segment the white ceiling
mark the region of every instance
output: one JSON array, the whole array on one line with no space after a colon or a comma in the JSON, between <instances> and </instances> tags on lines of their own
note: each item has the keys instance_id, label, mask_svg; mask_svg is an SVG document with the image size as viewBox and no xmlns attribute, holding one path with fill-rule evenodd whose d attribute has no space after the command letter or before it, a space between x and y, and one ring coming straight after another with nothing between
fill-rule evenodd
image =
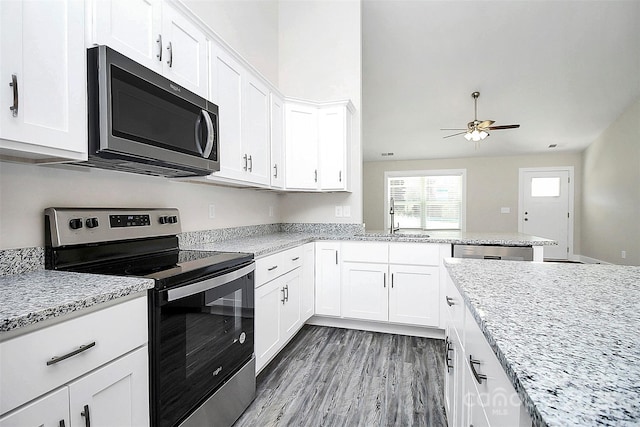
<instances>
[{"instance_id":1,"label":"white ceiling","mask_svg":"<svg viewBox=\"0 0 640 427\"><path fill-rule=\"evenodd\" d=\"M556 151L581 151L595 139L640 96L640 1L576 0L569 1L401 0L363 0L363 153L365 161L512 155L549 152L548 144L557 144ZM481 92L478 102L478 118L496 120L495 125L520 123L520 129L495 131L476 148L462 136L443 139L448 133L439 128L464 128L473 118L472 91ZM381 157L381 152L394 152L394 157Z\"/></svg>"}]
</instances>

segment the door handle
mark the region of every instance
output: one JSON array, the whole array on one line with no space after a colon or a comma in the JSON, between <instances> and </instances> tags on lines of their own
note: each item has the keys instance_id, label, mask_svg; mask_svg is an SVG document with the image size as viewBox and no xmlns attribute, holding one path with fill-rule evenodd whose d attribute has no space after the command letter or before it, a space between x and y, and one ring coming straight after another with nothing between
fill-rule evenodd
<instances>
[{"instance_id":1,"label":"door handle","mask_svg":"<svg viewBox=\"0 0 640 427\"><path fill-rule=\"evenodd\" d=\"M452 297L446 296L446 301L449 307L450 306L455 305L454 300Z\"/></svg>"},{"instance_id":2,"label":"door handle","mask_svg":"<svg viewBox=\"0 0 640 427\"><path fill-rule=\"evenodd\" d=\"M160 34L158 34L158 39L155 41L157 42L159 46L159 50L157 55L156 55L159 61L161 62L162 60L162 35Z\"/></svg>"},{"instance_id":3,"label":"door handle","mask_svg":"<svg viewBox=\"0 0 640 427\"><path fill-rule=\"evenodd\" d=\"M248 158L247 154L244 154L243 158L244 162L243 170L247 171L248 169Z\"/></svg>"},{"instance_id":4,"label":"door handle","mask_svg":"<svg viewBox=\"0 0 640 427\"><path fill-rule=\"evenodd\" d=\"M10 108L13 117L17 117L18 115L19 100L18 85L17 76L16 74L12 74L11 79L12 77L12 81L8 84L13 88L13 104Z\"/></svg>"},{"instance_id":5,"label":"door handle","mask_svg":"<svg viewBox=\"0 0 640 427\"><path fill-rule=\"evenodd\" d=\"M172 42L169 42L167 48L169 55L169 60L168 58L167 63L171 69L172 65L173 56L172 49Z\"/></svg>"},{"instance_id":6,"label":"door handle","mask_svg":"<svg viewBox=\"0 0 640 427\"><path fill-rule=\"evenodd\" d=\"M62 356L55 356L46 362L46 366L50 366L74 356L78 354L88 350L96 345L95 341L88 344L82 345L78 348Z\"/></svg>"},{"instance_id":7,"label":"door handle","mask_svg":"<svg viewBox=\"0 0 640 427\"><path fill-rule=\"evenodd\" d=\"M284 305L286 301L285 294L285 288L283 287L282 289L281 287L282 297L281 301L283 305Z\"/></svg>"},{"instance_id":8,"label":"door handle","mask_svg":"<svg viewBox=\"0 0 640 427\"><path fill-rule=\"evenodd\" d=\"M482 384L482 382L487 380L487 376L482 374L478 373L475 368L475 365L479 365L482 363L478 360L473 359L472 355L470 355L469 358L469 362L472 373L478 384Z\"/></svg>"},{"instance_id":9,"label":"door handle","mask_svg":"<svg viewBox=\"0 0 640 427\"><path fill-rule=\"evenodd\" d=\"M252 172L252 167L253 163L252 161L252 157L250 154L248 158L249 164L249 169L248 167L249 172Z\"/></svg>"},{"instance_id":10,"label":"door handle","mask_svg":"<svg viewBox=\"0 0 640 427\"><path fill-rule=\"evenodd\" d=\"M274 169L274 173L273 177L276 178L278 177L278 171L277 164L274 164L273 169Z\"/></svg>"},{"instance_id":11,"label":"door handle","mask_svg":"<svg viewBox=\"0 0 640 427\"><path fill-rule=\"evenodd\" d=\"M81 413L81 416L85 418L85 427L90 427L90 416L89 405L84 405L84 409Z\"/></svg>"},{"instance_id":12,"label":"door handle","mask_svg":"<svg viewBox=\"0 0 640 427\"><path fill-rule=\"evenodd\" d=\"M288 302L289 298L288 285L286 285L285 288L285 301Z\"/></svg>"},{"instance_id":13,"label":"door handle","mask_svg":"<svg viewBox=\"0 0 640 427\"><path fill-rule=\"evenodd\" d=\"M387 288L386 287L386 273L383 273L383 287Z\"/></svg>"},{"instance_id":14,"label":"door handle","mask_svg":"<svg viewBox=\"0 0 640 427\"><path fill-rule=\"evenodd\" d=\"M524 221L528 221L528 218L524 218Z\"/></svg>"}]
</instances>

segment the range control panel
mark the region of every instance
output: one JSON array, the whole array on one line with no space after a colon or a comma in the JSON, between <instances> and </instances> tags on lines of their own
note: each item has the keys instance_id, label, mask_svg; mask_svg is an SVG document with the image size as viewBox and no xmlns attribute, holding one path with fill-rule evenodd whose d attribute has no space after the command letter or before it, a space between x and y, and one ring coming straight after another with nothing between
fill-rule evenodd
<instances>
[{"instance_id":1,"label":"range control panel","mask_svg":"<svg viewBox=\"0 0 640 427\"><path fill-rule=\"evenodd\" d=\"M45 213L45 231L53 247L81 244L173 235L181 233L178 210L174 208L159 209L155 208L149 209L70 208L69 208L46 208Z\"/></svg>"}]
</instances>

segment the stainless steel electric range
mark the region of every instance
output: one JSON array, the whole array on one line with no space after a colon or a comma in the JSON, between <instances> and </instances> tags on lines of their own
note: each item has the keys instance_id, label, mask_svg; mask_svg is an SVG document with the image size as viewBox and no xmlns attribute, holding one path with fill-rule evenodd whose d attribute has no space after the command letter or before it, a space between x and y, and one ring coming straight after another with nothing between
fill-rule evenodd
<instances>
[{"instance_id":1,"label":"stainless steel electric range","mask_svg":"<svg viewBox=\"0 0 640 427\"><path fill-rule=\"evenodd\" d=\"M148 294L149 314L150 416L152 425L160 427L213 425L218 426L231 426L255 397L254 315L254 265L253 254L180 250L177 235L182 231L178 209L131 209L47 208L45 212L45 263L47 269L150 278L155 280L155 286Z\"/></svg>"}]
</instances>

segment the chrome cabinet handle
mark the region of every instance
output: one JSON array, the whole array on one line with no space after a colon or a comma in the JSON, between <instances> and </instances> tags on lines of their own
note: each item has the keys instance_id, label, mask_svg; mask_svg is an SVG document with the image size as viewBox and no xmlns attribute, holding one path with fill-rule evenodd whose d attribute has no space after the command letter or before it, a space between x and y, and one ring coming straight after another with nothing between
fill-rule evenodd
<instances>
[{"instance_id":1,"label":"chrome cabinet handle","mask_svg":"<svg viewBox=\"0 0 640 427\"><path fill-rule=\"evenodd\" d=\"M16 74L12 74L12 80L9 84L13 89L13 104L10 108L13 117L17 117L18 115L19 100L18 85L17 76Z\"/></svg>"},{"instance_id":2,"label":"chrome cabinet handle","mask_svg":"<svg viewBox=\"0 0 640 427\"><path fill-rule=\"evenodd\" d=\"M89 405L84 405L84 409L81 413L81 417L82 415L85 419L85 427L90 427L90 418Z\"/></svg>"},{"instance_id":3,"label":"chrome cabinet handle","mask_svg":"<svg viewBox=\"0 0 640 427\"><path fill-rule=\"evenodd\" d=\"M482 363L478 360L473 359L472 355L470 355L469 358L469 362L472 373L478 383L478 384L482 384L483 379L485 381L487 380L487 376L482 374L480 374L476 371L475 366L475 365L479 365Z\"/></svg>"},{"instance_id":4,"label":"chrome cabinet handle","mask_svg":"<svg viewBox=\"0 0 640 427\"><path fill-rule=\"evenodd\" d=\"M453 351L452 341L447 337L446 338L446 362L447 372L450 373L453 368L453 365L449 363L452 362L452 358L449 356L451 351Z\"/></svg>"},{"instance_id":5,"label":"chrome cabinet handle","mask_svg":"<svg viewBox=\"0 0 640 427\"><path fill-rule=\"evenodd\" d=\"M391 276L391 286L393 289L394 285L394 273L392 273Z\"/></svg>"},{"instance_id":6,"label":"chrome cabinet handle","mask_svg":"<svg viewBox=\"0 0 640 427\"><path fill-rule=\"evenodd\" d=\"M65 427L65 424L64 419L63 419L59 421L59 426L57 427Z\"/></svg>"},{"instance_id":7,"label":"chrome cabinet handle","mask_svg":"<svg viewBox=\"0 0 640 427\"><path fill-rule=\"evenodd\" d=\"M338 253L337 249L335 253L336 257L336 265L338 265Z\"/></svg>"},{"instance_id":8,"label":"chrome cabinet handle","mask_svg":"<svg viewBox=\"0 0 640 427\"><path fill-rule=\"evenodd\" d=\"M277 164L274 164L273 169L274 169L274 173L273 177L276 178L278 177L278 171Z\"/></svg>"},{"instance_id":9,"label":"chrome cabinet handle","mask_svg":"<svg viewBox=\"0 0 640 427\"><path fill-rule=\"evenodd\" d=\"M276 269L277 269L278 266L276 265L274 266L273 266L269 268L268 267L268 271L272 271Z\"/></svg>"},{"instance_id":10,"label":"chrome cabinet handle","mask_svg":"<svg viewBox=\"0 0 640 427\"><path fill-rule=\"evenodd\" d=\"M289 298L288 285L286 285L285 288L285 301L288 302Z\"/></svg>"},{"instance_id":11,"label":"chrome cabinet handle","mask_svg":"<svg viewBox=\"0 0 640 427\"><path fill-rule=\"evenodd\" d=\"M62 356L55 356L46 362L47 367L57 363L74 356L87 350L88 350L96 345L95 341L88 344L82 345L78 348Z\"/></svg>"},{"instance_id":12,"label":"chrome cabinet handle","mask_svg":"<svg viewBox=\"0 0 640 427\"><path fill-rule=\"evenodd\" d=\"M452 297L446 296L446 301L448 305L448 306L452 306L455 305L454 300Z\"/></svg>"},{"instance_id":13,"label":"chrome cabinet handle","mask_svg":"<svg viewBox=\"0 0 640 427\"><path fill-rule=\"evenodd\" d=\"M386 287L386 281L387 273L383 273L383 287L387 288Z\"/></svg>"},{"instance_id":14,"label":"chrome cabinet handle","mask_svg":"<svg viewBox=\"0 0 640 427\"><path fill-rule=\"evenodd\" d=\"M339 171L339 182L342 182L342 171Z\"/></svg>"},{"instance_id":15,"label":"chrome cabinet handle","mask_svg":"<svg viewBox=\"0 0 640 427\"><path fill-rule=\"evenodd\" d=\"M317 184L318 180L318 173L317 168L314 172L314 182L316 182Z\"/></svg>"},{"instance_id":16,"label":"chrome cabinet handle","mask_svg":"<svg viewBox=\"0 0 640 427\"><path fill-rule=\"evenodd\" d=\"M292 258L292 262L294 262L300 259L300 257L294 257L296 258Z\"/></svg>"},{"instance_id":17,"label":"chrome cabinet handle","mask_svg":"<svg viewBox=\"0 0 640 427\"><path fill-rule=\"evenodd\" d=\"M159 47L158 54L156 55L159 61L161 62L162 60L162 35L160 34L158 34L158 39L155 41L158 43Z\"/></svg>"},{"instance_id":18,"label":"chrome cabinet handle","mask_svg":"<svg viewBox=\"0 0 640 427\"><path fill-rule=\"evenodd\" d=\"M252 165L253 165L252 161L252 157L250 154L248 158L249 164L249 169L248 167L249 172L252 172Z\"/></svg>"},{"instance_id":19,"label":"chrome cabinet handle","mask_svg":"<svg viewBox=\"0 0 640 427\"><path fill-rule=\"evenodd\" d=\"M167 48L169 55L169 60L168 58L167 63L171 69L172 65L173 56L172 49L172 42L169 42Z\"/></svg>"},{"instance_id":20,"label":"chrome cabinet handle","mask_svg":"<svg viewBox=\"0 0 640 427\"><path fill-rule=\"evenodd\" d=\"M281 301L284 306L285 302L285 288L283 287L282 289L281 287L282 297Z\"/></svg>"},{"instance_id":21,"label":"chrome cabinet handle","mask_svg":"<svg viewBox=\"0 0 640 427\"><path fill-rule=\"evenodd\" d=\"M244 162L243 170L246 171L247 171L248 167L248 158L247 154L244 154L243 158Z\"/></svg>"}]
</instances>

